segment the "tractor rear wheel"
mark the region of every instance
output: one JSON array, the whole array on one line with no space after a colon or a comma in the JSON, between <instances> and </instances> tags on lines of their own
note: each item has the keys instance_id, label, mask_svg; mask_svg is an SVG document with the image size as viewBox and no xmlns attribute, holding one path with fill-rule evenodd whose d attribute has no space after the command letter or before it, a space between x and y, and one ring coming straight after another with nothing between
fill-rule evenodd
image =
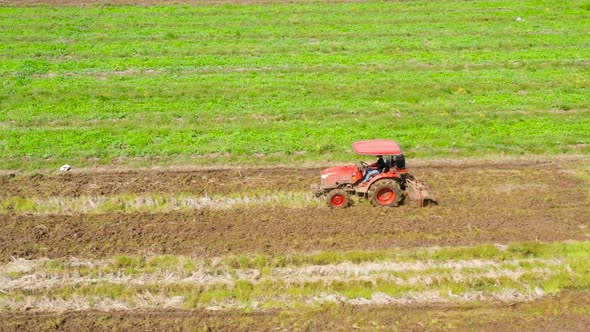
<instances>
[{"instance_id":1,"label":"tractor rear wheel","mask_svg":"<svg viewBox=\"0 0 590 332\"><path fill-rule=\"evenodd\" d=\"M346 191L342 189L335 189L331 191L326 195L326 201L328 206L332 208L345 208L349 206L350 204L350 194Z\"/></svg>"},{"instance_id":2,"label":"tractor rear wheel","mask_svg":"<svg viewBox=\"0 0 590 332\"><path fill-rule=\"evenodd\" d=\"M404 197L403 193L400 188L399 184L394 180L390 179L386 179L377 182L372 185L368 192L368 197L370 201L373 206L381 206L396 207L400 205L403 201Z\"/></svg>"}]
</instances>

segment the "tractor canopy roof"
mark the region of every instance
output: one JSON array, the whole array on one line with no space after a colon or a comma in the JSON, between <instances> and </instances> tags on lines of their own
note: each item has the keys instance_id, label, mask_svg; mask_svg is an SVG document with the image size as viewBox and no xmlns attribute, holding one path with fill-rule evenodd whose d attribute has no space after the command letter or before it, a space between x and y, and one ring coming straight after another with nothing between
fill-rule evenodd
<instances>
[{"instance_id":1,"label":"tractor canopy roof","mask_svg":"<svg viewBox=\"0 0 590 332\"><path fill-rule=\"evenodd\" d=\"M355 153L363 155L400 155L403 153L399 144L393 140L379 139L375 139L373 140L368 140L353 142L352 146Z\"/></svg>"}]
</instances>

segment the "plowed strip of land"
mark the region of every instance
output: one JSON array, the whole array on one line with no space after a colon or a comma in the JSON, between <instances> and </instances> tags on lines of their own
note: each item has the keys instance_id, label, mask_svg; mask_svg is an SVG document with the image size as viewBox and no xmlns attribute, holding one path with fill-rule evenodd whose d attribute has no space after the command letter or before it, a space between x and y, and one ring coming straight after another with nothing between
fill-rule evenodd
<instances>
[{"instance_id":1,"label":"plowed strip of land","mask_svg":"<svg viewBox=\"0 0 590 332\"><path fill-rule=\"evenodd\" d=\"M0 176L0 198L12 196L30 197L41 196L45 197L52 196L77 197L87 195L108 195L130 193L136 194L145 193L190 193L202 195L209 194L225 194L242 191L265 190L284 191L309 190L310 184L318 182L320 169L286 168L242 168L224 169L202 169L158 171L89 172L71 173L52 175L37 174L25 176L16 176L6 175Z\"/></svg>"},{"instance_id":2,"label":"plowed strip of land","mask_svg":"<svg viewBox=\"0 0 590 332\"><path fill-rule=\"evenodd\" d=\"M155 214L144 213L64 216L36 216L14 215L2 216L0 235L0 258L6 260L13 256L25 258L74 256L81 257L97 257L119 253L132 254L144 253L213 256L225 254L268 253L289 251L385 249L395 247L449 246L485 243L506 243L516 241L588 240L587 215L580 208L555 211L535 210L490 210L478 208L454 208L442 207L421 211L409 208L386 210L362 206L342 211L331 211L323 208L309 209L291 209L287 208L226 210Z\"/></svg>"},{"instance_id":3,"label":"plowed strip of land","mask_svg":"<svg viewBox=\"0 0 590 332\"><path fill-rule=\"evenodd\" d=\"M206 257L231 254L287 252L291 251L384 249L399 247L449 246L530 241L589 240L590 213L585 184L579 175L580 167L567 169L554 161L539 165L483 165L460 168L428 167L414 168L412 172L430 183L440 200L439 207L423 209L406 206L391 209L375 208L362 202L346 210L331 210L326 207L289 208L284 206L225 209L202 209L183 212L173 211L159 213L139 212L126 213L30 215L7 212L0 216L0 260L6 260L13 256L26 258L74 256L79 257L98 257L115 254L179 254ZM16 195L35 197L56 195L71 196L96 193L107 194L129 193L188 192L202 194L225 194L264 191L306 190L309 185L318 181L318 169L261 169L239 170L201 170L169 172L84 173L61 176L14 177L4 176L2 182L4 202Z\"/></svg>"},{"instance_id":4,"label":"plowed strip of land","mask_svg":"<svg viewBox=\"0 0 590 332\"><path fill-rule=\"evenodd\" d=\"M309 190L311 184L319 184L321 167L225 167L216 169L208 168L184 168L139 170L111 169L75 169L69 173L20 175L16 173L0 172L0 198L14 196L28 197L41 196L60 196L75 197L91 195L110 195L128 193L189 193L202 195L207 194L226 194L236 192L259 191L290 191ZM482 192L493 187L505 192L542 186L545 192L552 190L570 190L583 181L573 174L576 168L588 167L590 159L582 156L563 156L559 158L536 159L472 160L445 160L410 163L408 167L411 173L428 181L433 188L440 192L442 198L448 203L452 203L455 192L467 186L483 188Z\"/></svg>"}]
</instances>

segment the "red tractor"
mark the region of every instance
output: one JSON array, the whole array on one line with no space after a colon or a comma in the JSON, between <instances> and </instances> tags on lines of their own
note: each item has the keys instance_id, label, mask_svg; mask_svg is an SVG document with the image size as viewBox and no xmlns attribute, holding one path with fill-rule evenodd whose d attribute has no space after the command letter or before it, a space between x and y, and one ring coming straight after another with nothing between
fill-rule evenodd
<instances>
[{"instance_id":1,"label":"red tractor","mask_svg":"<svg viewBox=\"0 0 590 332\"><path fill-rule=\"evenodd\" d=\"M321 185L313 190L316 196L325 196L328 206L335 208L347 208L351 203L351 196L355 195L366 198L375 206L383 206L396 207L403 203L407 196L412 200L417 201L419 206L437 205L437 201L426 183L413 177L406 169L404 156L401 148L396 141L382 139L359 141L352 144L353 150L358 154L384 158L385 165L378 174L371 175L367 182L362 181L371 167L362 160L358 165L336 166L324 169L321 174Z\"/></svg>"}]
</instances>

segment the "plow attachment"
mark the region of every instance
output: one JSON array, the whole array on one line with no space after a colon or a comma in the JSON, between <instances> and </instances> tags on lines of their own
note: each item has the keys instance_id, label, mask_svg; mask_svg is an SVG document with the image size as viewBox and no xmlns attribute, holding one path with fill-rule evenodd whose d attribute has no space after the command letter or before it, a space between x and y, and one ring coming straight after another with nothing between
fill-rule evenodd
<instances>
[{"instance_id":1,"label":"plow attachment","mask_svg":"<svg viewBox=\"0 0 590 332\"><path fill-rule=\"evenodd\" d=\"M424 181L417 179L413 176L408 173L404 178L409 199L412 201L417 203L419 207L425 207L435 205L439 205L434 195L428 185Z\"/></svg>"}]
</instances>

